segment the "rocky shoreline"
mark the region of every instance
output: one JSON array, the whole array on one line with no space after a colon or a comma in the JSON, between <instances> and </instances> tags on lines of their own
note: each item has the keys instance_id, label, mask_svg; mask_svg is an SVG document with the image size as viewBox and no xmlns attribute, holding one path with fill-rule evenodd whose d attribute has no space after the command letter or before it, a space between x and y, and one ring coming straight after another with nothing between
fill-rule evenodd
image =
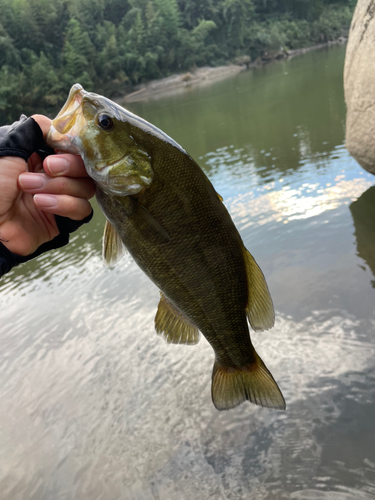
<instances>
[{"instance_id":1,"label":"rocky shoreline","mask_svg":"<svg viewBox=\"0 0 375 500\"><path fill-rule=\"evenodd\" d=\"M268 51L254 61L251 61L250 57L246 55L238 57L232 64L218 67L203 67L181 74L177 74L157 80L153 80L137 86L134 91L126 95L116 99L120 104L142 101L158 99L165 96L183 92L192 88L202 87L221 80L235 75L246 70L262 66L271 62L294 57L301 55L313 50L317 50L334 45L346 43L347 38L341 37L337 40L305 48L290 50L281 49L276 51Z\"/></svg>"}]
</instances>

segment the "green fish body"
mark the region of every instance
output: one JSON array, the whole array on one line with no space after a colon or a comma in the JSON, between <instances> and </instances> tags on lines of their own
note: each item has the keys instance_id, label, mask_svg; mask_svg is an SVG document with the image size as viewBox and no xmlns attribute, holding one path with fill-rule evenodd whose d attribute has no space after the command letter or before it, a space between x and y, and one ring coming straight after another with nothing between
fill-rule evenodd
<instances>
[{"instance_id":1,"label":"green fish body","mask_svg":"<svg viewBox=\"0 0 375 500\"><path fill-rule=\"evenodd\" d=\"M216 353L212 377L212 397L215 407L220 410L228 410L247 400L259 405L279 409L285 409L285 401L276 383L251 343L248 320L254 330L266 330L274 325L273 305L263 273L247 250L221 198L197 163L173 140L157 128L102 96L86 92L77 84L72 89L67 102L53 123L48 139L49 144L62 150L81 154L89 175L95 180L97 200L107 219L103 243L103 255L108 264L113 264L121 257L125 246L139 266L160 289L160 300L155 320L156 331L170 343L196 344L201 331Z\"/></svg>"}]
</instances>

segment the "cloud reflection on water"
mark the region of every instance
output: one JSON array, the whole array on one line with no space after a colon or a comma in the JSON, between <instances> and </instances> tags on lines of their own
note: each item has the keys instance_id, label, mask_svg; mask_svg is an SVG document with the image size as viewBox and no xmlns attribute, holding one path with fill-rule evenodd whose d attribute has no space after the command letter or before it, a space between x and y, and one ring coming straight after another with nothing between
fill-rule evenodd
<instances>
[{"instance_id":1,"label":"cloud reflection on water","mask_svg":"<svg viewBox=\"0 0 375 500\"><path fill-rule=\"evenodd\" d=\"M337 208L342 205L347 205L358 197L371 185L370 181L360 178L348 180L340 180L333 185L322 186L318 183L305 183L297 188L285 187L278 190L275 182L257 190L257 198L251 193L237 198L231 202L231 213L240 220L242 231L254 223L262 225L274 221L286 224L293 220L307 219Z\"/></svg>"}]
</instances>

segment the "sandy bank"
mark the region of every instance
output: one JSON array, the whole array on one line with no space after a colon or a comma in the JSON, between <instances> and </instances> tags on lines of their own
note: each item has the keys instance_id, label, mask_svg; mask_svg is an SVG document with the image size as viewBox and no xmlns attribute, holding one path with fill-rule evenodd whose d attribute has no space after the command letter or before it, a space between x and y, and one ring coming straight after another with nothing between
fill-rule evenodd
<instances>
[{"instance_id":1,"label":"sandy bank","mask_svg":"<svg viewBox=\"0 0 375 500\"><path fill-rule=\"evenodd\" d=\"M153 80L143 84L139 85L135 91L119 99L122 103L139 101L143 100L156 99L164 96L182 92L192 87L203 86L216 82L234 75L246 69L246 66L230 64L225 66L215 67L206 67L196 68L195 70L181 74L177 74L157 80Z\"/></svg>"}]
</instances>

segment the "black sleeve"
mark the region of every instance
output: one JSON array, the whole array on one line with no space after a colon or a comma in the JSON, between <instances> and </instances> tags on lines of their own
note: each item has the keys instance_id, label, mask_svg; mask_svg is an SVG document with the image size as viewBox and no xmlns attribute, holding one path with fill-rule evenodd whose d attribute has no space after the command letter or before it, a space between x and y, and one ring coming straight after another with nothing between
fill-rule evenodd
<instances>
[{"instance_id":1,"label":"black sleeve","mask_svg":"<svg viewBox=\"0 0 375 500\"><path fill-rule=\"evenodd\" d=\"M26 162L35 151L43 158L44 158L55 151L44 143L43 135L39 126L34 119L22 115L18 121L9 126L0 127L0 157L7 156L22 157ZM49 250L58 248L66 245L69 241L69 235L76 230L83 224L88 222L92 219L93 210L90 215L80 221L76 221L66 217L55 215L56 221L60 234L50 241L43 244L32 254L24 257L10 252L0 241L0 277L7 272L13 267L21 263L26 262Z\"/></svg>"},{"instance_id":2,"label":"black sleeve","mask_svg":"<svg viewBox=\"0 0 375 500\"><path fill-rule=\"evenodd\" d=\"M23 158L26 162L33 153L43 149L45 145L42 131L33 118L26 118L23 114L19 121L7 127L1 127L0 136L4 136L0 140L0 157L5 156L13 156Z\"/></svg>"}]
</instances>

